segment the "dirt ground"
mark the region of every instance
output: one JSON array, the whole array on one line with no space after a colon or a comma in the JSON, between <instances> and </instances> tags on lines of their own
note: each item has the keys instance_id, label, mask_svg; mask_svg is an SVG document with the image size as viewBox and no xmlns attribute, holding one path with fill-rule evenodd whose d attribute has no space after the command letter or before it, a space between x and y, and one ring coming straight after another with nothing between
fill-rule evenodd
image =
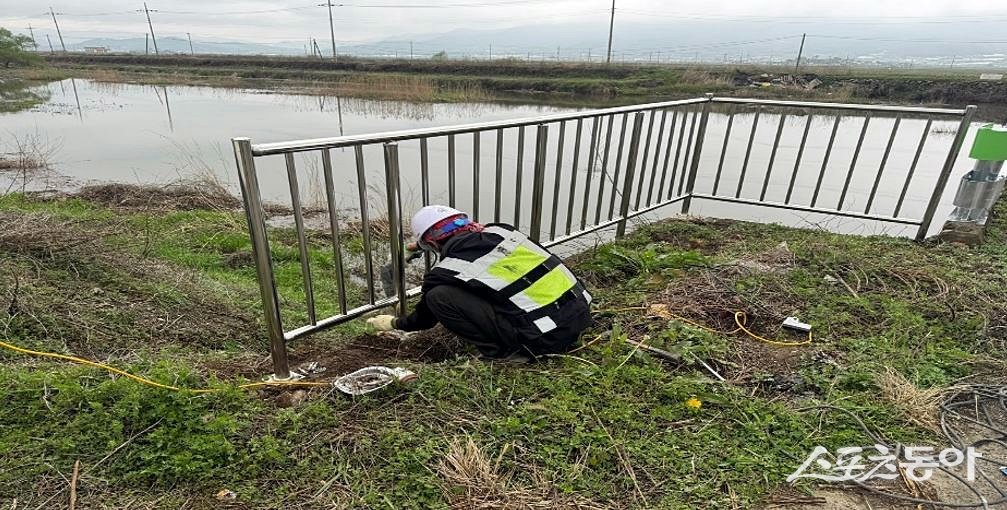
<instances>
[{"instance_id":1,"label":"dirt ground","mask_svg":"<svg viewBox=\"0 0 1007 510\"><path fill-rule=\"evenodd\" d=\"M455 337L441 327L429 331L407 334L393 332L359 337L347 344L337 344L327 341L324 334L308 339L291 342L288 347L289 363L294 371L308 372L313 380L330 380L363 367L375 365L392 365L403 362L412 363L436 363L454 358L467 352L465 346ZM221 378L245 377L254 379L271 370L271 361L264 349L262 356L209 361L203 364L208 372Z\"/></svg>"}]
</instances>

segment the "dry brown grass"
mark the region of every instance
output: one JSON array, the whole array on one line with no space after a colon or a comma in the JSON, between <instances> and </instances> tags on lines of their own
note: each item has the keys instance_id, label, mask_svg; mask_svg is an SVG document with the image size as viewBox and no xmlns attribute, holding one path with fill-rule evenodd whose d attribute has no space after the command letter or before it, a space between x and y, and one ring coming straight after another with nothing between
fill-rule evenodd
<instances>
[{"instance_id":1,"label":"dry brown grass","mask_svg":"<svg viewBox=\"0 0 1007 510\"><path fill-rule=\"evenodd\" d=\"M359 98L386 99L404 101L429 102L444 99L459 101L487 101L493 96L477 84L470 83L446 84L439 84L432 78L421 76L378 74L349 74L338 77L335 81L315 82L304 91L311 94L333 95Z\"/></svg>"},{"instance_id":2,"label":"dry brown grass","mask_svg":"<svg viewBox=\"0 0 1007 510\"><path fill-rule=\"evenodd\" d=\"M51 140L41 132L37 131L21 134L12 134L4 137L5 141L0 147L0 171L33 172L47 168L60 147L59 143Z\"/></svg>"},{"instance_id":3,"label":"dry brown grass","mask_svg":"<svg viewBox=\"0 0 1007 510\"><path fill-rule=\"evenodd\" d=\"M397 99L415 101L430 101L437 95L437 88L433 81L427 78L412 76L360 75L350 75L336 84L336 88L339 94L361 97L393 97Z\"/></svg>"},{"instance_id":4,"label":"dry brown grass","mask_svg":"<svg viewBox=\"0 0 1007 510\"><path fill-rule=\"evenodd\" d=\"M933 388L923 389L916 386L902 374L888 366L884 372L877 375L876 382L884 399L899 409L908 422L935 432L940 432L939 407L941 402L949 391L954 391L955 387L945 388Z\"/></svg>"},{"instance_id":5,"label":"dry brown grass","mask_svg":"<svg viewBox=\"0 0 1007 510\"><path fill-rule=\"evenodd\" d=\"M125 184L107 184L87 186L76 193L74 197L110 207L133 209L156 210L194 210L199 209L222 210L231 210L241 207L240 201L225 189L210 182L197 183L183 183L160 186L145 186Z\"/></svg>"},{"instance_id":6,"label":"dry brown grass","mask_svg":"<svg viewBox=\"0 0 1007 510\"><path fill-rule=\"evenodd\" d=\"M724 87L733 85L732 80L725 76L721 76L705 71L698 69L687 69L682 74L681 81L688 84L708 86L713 87Z\"/></svg>"},{"instance_id":7,"label":"dry brown grass","mask_svg":"<svg viewBox=\"0 0 1007 510\"><path fill-rule=\"evenodd\" d=\"M443 488L452 508L468 510L485 509L532 509L551 508L578 509L604 509L612 507L589 501L576 495L560 494L546 482L542 481L532 486L520 486L512 480L510 474L501 472L499 465L500 458L493 462L471 438L456 439L436 468L444 483Z\"/></svg>"},{"instance_id":8,"label":"dry brown grass","mask_svg":"<svg viewBox=\"0 0 1007 510\"><path fill-rule=\"evenodd\" d=\"M125 353L132 349L175 343L188 346L217 346L222 335L248 345L255 345L258 340L255 322L248 313L237 308L225 296L207 291L197 274L146 255L150 233L136 233L135 238L127 235L131 227L126 220L67 219L39 213L0 212L0 286L0 335L35 339L91 358L106 358L112 353Z\"/></svg>"}]
</instances>

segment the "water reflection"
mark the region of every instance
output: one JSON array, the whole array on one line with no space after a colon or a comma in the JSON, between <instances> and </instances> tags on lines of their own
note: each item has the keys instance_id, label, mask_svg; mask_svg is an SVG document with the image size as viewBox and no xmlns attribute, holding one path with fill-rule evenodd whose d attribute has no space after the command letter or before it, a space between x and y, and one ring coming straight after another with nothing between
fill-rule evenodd
<instances>
[{"instance_id":1,"label":"water reflection","mask_svg":"<svg viewBox=\"0 0 1007 510\"><path fill-rule=\"evenodd\" d=\"M173 122L170 104L168 96L168 91L166 86L162 86L161 88L163 92L163 102L162 99L162 93L154 86L154 91L158 99L164 106L167 114L167 118L170 132L174 132L174 124Z\"/></svg>"},{"instance_id":2,"label":"water reflection","mask_svg":"<svg viewBox=\"0 0 1007 510\"><path fill-rule=\"evenodd\" d=\"M73 91L74 98L79 118L82 124L84 120L83 116L83 112L76 84L76 80L73 78L70 79Z\"/></svg>"},{"instance_id":3,"label":"water reflection","mask_svg":"<svg viewBox=\"0 0 1007 510\"><path fill-rule=\"evenodd\" d=\"M39 130L52 140L60 140L64 149L55 157L55 169L79 182L104 181L157 184L212 172L231 185L237 184L229 140L234 136L248 136L257 142L346 135L496 120L570 110L565 108L487 104L446 104L367 100L330 95L320 96L275 93L271 91L184 86L141 85L70 79L21 89L42 99L31 108L0 116L0 131L22 134Z\"/></svg>"},{"instance_id":4,"label":"water reflection","mask_svg":"<svg viewBox=\"0 0 1007 510\"><path fill-rule=\"evenodd\" d=\"M339 135L344 136L344 131L342 109L342 102L340 96L335 96L336 109L339 127ZM323 113L325 112L326 102L329 96L318 96L317 99L319 107L319 111Z\"/></svg>"},{"instance_id":5,"label":"water reflection","mask_svg":"<svg viewBox=\"0 0 1007 510\"><path fill-rule=\"evenodd\" d=\"M50 99L52 93L47 89L39 89L26 82L18 80L10 80L8 81L0 80L0 113L9 112L15 112L29 109Z\"/></svg>"}]
</instances>

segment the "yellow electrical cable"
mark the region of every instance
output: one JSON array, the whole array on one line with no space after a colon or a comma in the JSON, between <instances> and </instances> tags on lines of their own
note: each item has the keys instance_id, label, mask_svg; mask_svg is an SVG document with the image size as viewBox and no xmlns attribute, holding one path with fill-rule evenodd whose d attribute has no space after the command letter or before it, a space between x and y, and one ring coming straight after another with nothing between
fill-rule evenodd
<instances>
[{"instance_id":1,"label":"yellow electrical cable","mask_svg":"<svg viewBox=\"0 0 1007 510\"><path fill-rule=\"evenodd\" d=\"M763 337L749 330L746 326L748 321L748 317L746 313L742 311L735 312L734 317L737 328L730 331L719 331L665 310L660 315L666 315L673 319L690 325L702 330L719 335L732 335L741 332L756 340L767 344L784 347L789 347L802 346L811 344L813 339L811 331L808 331L808 335L806 340L799 342L787 342L769 339ZM632 307L628 308L605 310L597 310L600 312L616 312L638 310L649 310L649 307Z\"/></svg>"},{"instance_id":2,"label":"yellow electrical cable","mask_svg":"<svg viewBox=\"0 0 1007 510\"><path fill-rule=\"evenodd\" d=\"M217 392L223 390L220 388L202 388L194 389L178 387L161 383L139 376L124 371L106 364L74 356L48 352L31 350L0 341L0 347L26 355L64 360L105 370L125 377L145 385L172 391L202 394ZM330 383L320 382L285 381L273 381L242 384L235 387L239 389L252 389L266 387L296 386L303 387L313 387L330 386Z\"/></svg>"},{"instance_id":3,"label":"yellow electrical cable","mask_svg":"<svg viewBox=\"0 0 1007 510\"><path fill-rule=\"evenodd\" d=\"M123 376L142 384L166 390L199 394L218 392L221 388L198 388L194 389L178 387L161 383L129 373L109 365L79 357L43 351L37 351L20 347L0 340L0 347L22 354L33 356L57 359L94 367ZM735 312L734 318L737 328L728 332L718 331L681 316L665 311L671 318L709 332L720 335L731 335L741 332L754 339L772 345L787 347L808 345L812 343L812 334L809 330L807 340L799 342L784 342L765 338L754 333L746 327L748 320L747 314L742 311ZM330 386L330 383L320 382L285 381L271 381L236 385L237 389L252 389L268 387L317 387ZM608 310L599 310L599 312L614 312L636 310L648 310L647 306Z\"/></svg>"}]
</instances>

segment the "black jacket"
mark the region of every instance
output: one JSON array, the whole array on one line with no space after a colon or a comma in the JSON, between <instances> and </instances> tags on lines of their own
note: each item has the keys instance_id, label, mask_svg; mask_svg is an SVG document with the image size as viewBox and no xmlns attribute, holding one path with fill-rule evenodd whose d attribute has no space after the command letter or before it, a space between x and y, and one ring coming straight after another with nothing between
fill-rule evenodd
<instances>
[{"instance_id":1,"label":"black jacket","mask_svg":"<svg viewBox=\"0 0 1007 510\"><path fill-rule=\"evenodd\" d=\"M424 294L438 286L445 285L461 287L490 302L498 314L510 322L521 338L517 339L520 343L558 343L567 344L573 341L590 322L590 297L579 280L557 300L539 309L528 313L509 301L508 296L542 277L546 273L562 265L562 261L550 252L548 259L517 281L503 289L496 290L478 281L463 281L456 277L456 271L435 265L425 276L422 287ZM479 233L465 232L450 238L441 248L440 255L442 259L449 258L472 262L496 249L505 238L497 232L515 232L515 227L504 224L487 224L487 230ZM422 298L409 316L395 320L395 328L406 331L417 331L431 328L439 322ZM535 324L535 320L547 316L557 325L555 330L544 333ZM525 240L538 246L543 252L548 253L545 248L529 240Z\"/></svg>"}]
</instances>

